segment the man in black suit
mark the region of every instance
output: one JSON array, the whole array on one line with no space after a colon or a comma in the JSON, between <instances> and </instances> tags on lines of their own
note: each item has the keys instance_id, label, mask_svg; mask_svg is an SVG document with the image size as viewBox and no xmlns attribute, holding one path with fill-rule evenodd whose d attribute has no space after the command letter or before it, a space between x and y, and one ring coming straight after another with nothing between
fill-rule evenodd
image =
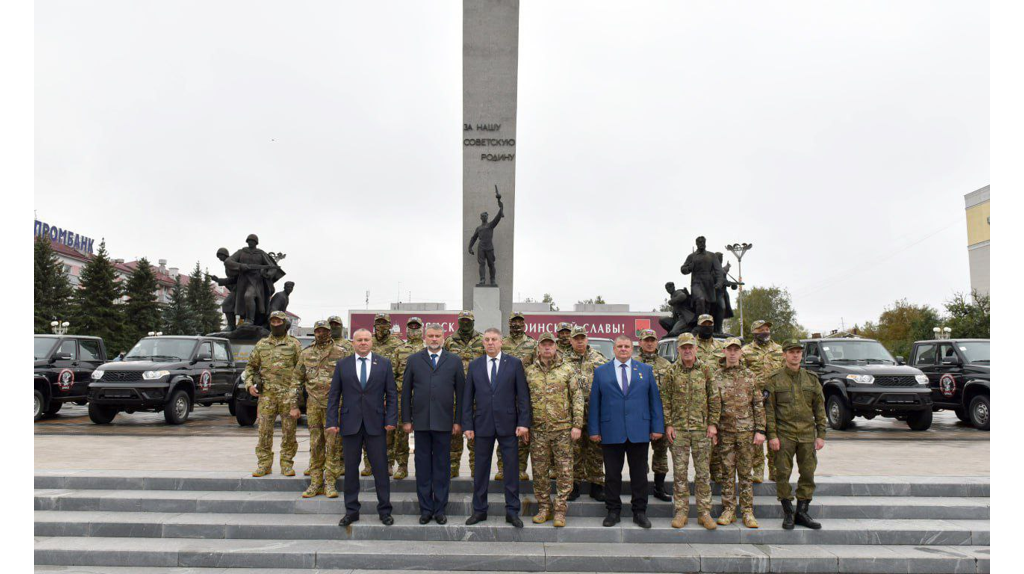
<instances>
[{"instance_id":1,"label":"man in black suit","mask_svg":"<svg viewBox=\"0 0 1024 574\"><path fill-rule=\"evenodd\" d=\"M438 524L447 524L446 509L450 488L450 446L453 433L462 433L461 426L465 377L460 357L443 349L443 330L439 323L430 323L425 326L424 339L426 347L408 358L404 374L401 407L401 418L406 434L414 434L416 485L421 514L419 522L425 525L433 518Z\"/></svg>"},{"instance_id":2,"label":"man in black suit","mask_svg":"<svg viewBox=\"0 0 1024 574\"><path fill-rule=\"evenodd\" d=\"M519 475L513 470L518 468L518 436L528 443L531 414L530 395L522 362L517 358L501 353L502 337L499 329L491 328L484 332L483 341L486 354L470 362L463 403L465 415L463 421L466 437L476 439L473 514L465 524L470 525L486 520L488 507L487 498L494 444L497 440L505 469L514 469L504 475L506 521L518 528L524 527L519 515L521 507L519 496Z\"/></svg>"},{"instance_id":3,"label":"man in black suit","mask_svg":"<svg viewBox=\"0 0 1024 574\"><path fill-rule=\"evenodd\" d=\"M333 434L339 433L339 408L344 451L359 454L365 445L373 475L378 501L377 510L382 523L389 526L394 523L391 513L387 459L386 431L395 430L397 423L397 390L390 359L372 353L372 335L367 329L359 329L353 334L354 354L338 362L335 369L329 394L326 432ZM345 527L359 520L359 456L353 456L345 475L344 486L346 513L338 525Z\"/></svg>"}]
</instances>

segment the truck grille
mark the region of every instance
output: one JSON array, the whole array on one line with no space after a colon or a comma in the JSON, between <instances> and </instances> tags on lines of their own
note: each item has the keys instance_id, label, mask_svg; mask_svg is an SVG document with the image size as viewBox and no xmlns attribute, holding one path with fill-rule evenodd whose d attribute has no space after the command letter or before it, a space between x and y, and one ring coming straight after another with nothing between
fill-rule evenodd
<instances>
[{"instance_id":1,"label":"truck grille","mask_svg":"<svg viewBox=\"0 0 1024 574\"><path fill-rule=\"evenodd\" d=\"M919 384L914 376L877 376L875 379L875 384L880 386L893 387L915 387Z\"/></svg>"},{"instance_id":2,"label":"truck grille","mask_svg":"<svg viewBox=\"0 0 1024 574\"><path fill-rule=\"evenodd\" d=\"M109 382L119 382L142 381L142 371L105 371L101 379L102 381Z\"/></svg>"}]
</instances>

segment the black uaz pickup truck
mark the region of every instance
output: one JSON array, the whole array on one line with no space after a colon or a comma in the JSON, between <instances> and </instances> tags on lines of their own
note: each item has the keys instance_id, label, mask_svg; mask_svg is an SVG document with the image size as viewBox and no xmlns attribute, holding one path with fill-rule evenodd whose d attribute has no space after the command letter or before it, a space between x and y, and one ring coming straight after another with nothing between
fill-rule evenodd
<instances>
[{"instance_id":1,"label":"black uaz pickup truck","mask_svg":"<svg viewBox=\"0 0 1024 574\"><path fill-rule=\"evenodd\" d=\"M55 335L39 334L34 336L34 376L35 420L56 414L66 402L73 402L84 405L87 399L87 389L93 371L106 361L105 348L102 338L77 335Z\"/></svg>"},{"instance_id":2,"label":"black uaz pickup truck","mask_svg":"<svg viewBox=\"0 0 1024 574\"><path fill-rule=\"evenodd\" d=\"M941 339L915 342L911 352L911 366L918 368L928 377L934 410L950 409L954 411L959 419L969 423L981 430L990 430L990 341L986 339Z\"/></svg>"},{"instance_id":3,"label":"black uaz pickup truck","mask_svg":"<svg viewBox=\"0 0 1024 574\"><path fill-rule=\"evenodd\" d=\"M230 342L225 338L194 336L154 336L141 339L126 355L123 361L106 363L93 372L88 394L90 419L97 424L108 424L120 412L133 413L137 411L163 412L168 424L180 424L185 422L195 405L207 406L231 401L238 372L235 365Z\"/></svg>"}]
</instances>

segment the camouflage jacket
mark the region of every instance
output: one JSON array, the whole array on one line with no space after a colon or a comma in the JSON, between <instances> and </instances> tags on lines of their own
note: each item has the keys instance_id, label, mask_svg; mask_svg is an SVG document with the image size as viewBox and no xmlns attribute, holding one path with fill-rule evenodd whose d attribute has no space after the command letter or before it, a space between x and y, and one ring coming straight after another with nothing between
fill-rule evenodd
<instances>
[{"instance_id":1,"label":"camouflage jacket","mask_svg":"<svg viewBox=\"0 0 1024 574\"><path fill-rule=\"evenodd\" d=\"M520 359L525 367L532 364L537 343L535 339L525 334L518 338L510 336L503 339L502 348L502 352L509 355Z\"/></svg>"},{"instance_id":2,"label":"camouflage jacket","mask_svg":"<svg viewBox=\"0 0 1024 574\"><path fill-rule=\"evenodd\" d=\"M664 396L664 389L663 384L666 372L672 366L671 362L656 353L647 354L642 351L634 358L638 361L652 366L654 373L656 382L659 388L659 392Z\"/></svg>"},{"instance_id":3,"label":"camouflage jacket","mask_svg":"<svg viewBox=\"0 0 1024 574\"><path fill-rule=\"evenodd\" d=\"M469 339L463 339L457 331L448 337L443 344L443 349L455 354L459 355L462 360L464 371L468 373L468 365L474 359L483 355L484 353L483 339L482 334L474 330Z\"/></svg>"},{"instance_id":4,"label":"camouflage jacket","mask_svg":"<svg viewBox=\"0 0 1024 574\"><path fill-rule=\"evenodd\" d=\"M721 409L719 430L727 432L747 432L754 431L765 432L766 426L764 402L761 393L758 391L754 373L741 364L735 367L726 367L723 358L719 368L713 373L716 392Z\"/></svg>"},{"instance_id":5,"label":"camouflage jacket","mask_svg":"<svg viewBox=\"0 0 1024 574\"><path fill-rule=\"evenodd\" d=\"M763 345L755 341L743 346L743 359L747 367L755 373L759 390L763 392L768 378L781 368L784 363L783 353L781 345L773 341Z\"/></svg>"},{"instance_id":6,"label":"camouflage jacket","mask_svg":"<svg viewBox=\"0 0 1024 574\"><path fill-rule=\"evenodd\" d=\"M571 348L562 356L563 360L580 373L580 379L581 389L584 394L583 400L585 404L589 403L590 392L593 380L593 375L595 368L606 363L609 361L603 354L588 345L585 354L581 355Z\"/></svg>"},{"instance_id":7,"label":"camouflage jacket","mask_svg":"<svg viewBox=\"0 0 1024 574\"><path fill-rule=\"evenodd\" d=\"M767 438L772 439L781 437L799 442L813 442L815 438L825 438L826 430L826 419L822 387L816 375L802 368L794 372L785 367L768 378L766 387L768 398L766 409L767 427Z\"/></svg>"},{"instance_id":8,"label":"camouflage jacket","mask_svg":"<svg viewBox=\"0 0 1024 574\"><path fill-rule=\"evenodd\" d=\"M348 355L354 354L354 348L353 344L349 341L345 339L341 339L339 340L335 340L335 343L340 346L345 350Z\"/></svg>"},{"instance_id":9,"label":"camouflage jacket","mask_svg":"<svg viewBox=\"0 0 1024 574\"><path fill-rule=\"evenodd\" d=\"M401 339L393 334L391 334L383 341L379 340L375 335L372 338L372 352L374 353L392 360L394 351L404 343Z\"/></svg>"},{"instance_id":10,"label":"camouflage jacket","mask_svg":"<svg viewBox=\"0 0 1024 574\"><path fill-rule=\"evenodd\" d=\"M332 340L322 347L315 344L303 349L300 353L298 362L295 368L295 375L297 382L292 400L292 404L294 408L298 407L303 385L308 395L307 404L312 403L326 408L331 384L337 362L351 354Z\"/></svg>"},{"instance_id":11,"label":"camouflage jacket","mask_svg":"<svg viewBox=\"0 0 1024 574\"><path fill-rule=\"evenodd\" d=\"M546 367L538 360L526 368L525 372L530 394L532 409L531 428L539 432L564 431L574 428L584 428L584 398L580 391L580 373L556 354L551 365Z\"/></svg>"},{"instance_id":12,"label":"camouflage jacket","mask_svg":"<svg viewBox=\"0 0 1024 574\"><path fill-rule=\"evenodd\" d=\"M301 350L301 344L296 338L287 335L279 338L271 336L261 339L254 347L249 356L245 371L246 389L254 385L257 375L263 383L261 395L292 397L298 385L294 370L297 364Z\"/></svg>"},{"instance_id":13,"label":"camouflage jacket","mask_svg":"<svg viewBox=\"0 0 1024 574\"><path fill-rule=\"evenodd\" d=\"M697 359L691 367L687 367L681 360L672 365L666 372L661 388L661 395L665 417L665 427L672 426L677 432L704 431L710 425L718 426L721 413L722 402L716 396L713 370L705 363Z\"/></svg>"},{"instance_id":14,"label":"camouflage jacket","mask_svg":"<svg viewBox=\"0 0 1024 574\"><path fill-rule=\"evenodd\" d=\"M556 343L559 354L565 356L568 352L572 351L571 343L567 341L564 343L560 340L556 340Z\"/></svg>"},{"instance_id":15,"label":"camouflage jacket","mask_svg":"<svg viewBox=\"0 0 1024 574\"><path fill-rule=\"evenodd\" d=\"M408 359L413 354L425 348L425 343L423 338L412 340L412 338L396 348L391 359L395 376L396 385L399 391L402 389L402 384L404 377L404 373Z\"/></svg>"},{"instance_id":16,"label":"camouflage jacket","mask_svg":"<svg viewBox=\"0 0 1024 574\"><path fill-rule=\"evenodd\" d=\"M722 355L724 348L723 343L713 338L706 340L696 337L696 351L697 359L702 361L715 371L719 365L719 360Z\"/></svg>"}]
</instances>

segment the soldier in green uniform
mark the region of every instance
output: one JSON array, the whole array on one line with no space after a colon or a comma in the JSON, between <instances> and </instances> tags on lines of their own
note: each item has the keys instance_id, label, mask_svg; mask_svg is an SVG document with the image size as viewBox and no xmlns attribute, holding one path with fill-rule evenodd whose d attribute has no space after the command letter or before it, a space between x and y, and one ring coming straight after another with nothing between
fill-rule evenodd
<instances>
[{"instance_id":1,"label":"soldier in green uniform","mask_svg":"<svg viewBox=\"0 0 1024 574\"><path fill-rule=\"evenodd\" d=\"M572 488L572 444L580 440L584 423L584 400L581 393L580 373L563 360L557 349L556 338L551 332L545 332L539 338L537 358L526 369L526 377L530 392L532 419L530 446L533 460L534 492L538 505L538 512L532 520L539 525L553 518L555 527L565 526L568 497ZM549 466L553 460L556 472L556 494L553 508L550 493Z\"/></svg>"},{"instance_id":2,"label":"soldier in green uniform","mask_svg":"<svg viewBox=\"0 0 1024 574\"><path fill-rule=\"evenodd\" d=\"M392 361L398 393L398 412L401 413L401 393L405 369L409 357L415 353L425 348L425 343L423 337L423 323L419 317L410 317L407 322L406 335L408 339L394 350ZM391 456L397 465L393 478L398 481L408 477L409 435L404 430L403 420L399 424L395 430Z\"/></svg>"},{"instance_id":3,"label":"soldier in green uniform","mask_svg":"<svg viewBox=\"0 0 1024 574\"><path fill-rule=\"evenodd\" d=\"M280 460L282 474L294 477L293 461L297 451L296 428L297 417L292 415L292 406L297 384L294 371L299 359L301 348L299 341L288 334L289 321L284 311L275 311L270 314L269 320L271 335L260 340L251 351L245 372L246 389L253 396L258 397L257 413L258 439L256 450L258 465L252 475L256 477L265 476L271 472L273 459L273 432L276 419L281 417L282 437ZM257 389L255 382L257 376L262 382L262 389Z\"/></svg>"},{"instance_id":4,"label":"soldier in green uniform","mask_svg":"<svg viewBox=\"0 0 1024 574\"><path fill-rule=\"evenodd\" d=\"M448 337L443 344L444 349L459 356L462 360L464 372L468 372L468 365L474 359L483 355L484 351L482 334L474 329L475 321L472 311L461 311L458 315L458 330ZM453 433L451 441L451 478L457 477L460 470L462 456L464 451L463 434ZM466 439L469 446L469 458L471 473L475 477L475 439Z\"/></svg>"},{"instance_id":5,"label":"soldier in green uniform","mask_svg":"<svg viewBox=\"0 0 1024 574\"><path fill-rule=\"evenodd\" d=\"M393 334L390 314L385 312L375 314L372 344L372 352L387 358L393 362L393 353L403 342L400 338ZM387 431L388 469L388 474L392 475L395 461L394 456L395 451L393 447L397 429ZM363 459L364 467L360 474L362 476L372 476L372 471L365 445L363 451Z\"/></svg>"},{"instance_id":6,"label":"soldier in green uniform","mask_svg":"<svg viewBox=\"0 0 1024 574\"><path fill-rule=\"evenodd\" d=\"M574 483L572 492L569 497L570 501L579 498L582 481L590 482L590 496L596 500L604 501L603 487L605 479L603 461L603 453L599 443L589 440L574 442ZM586 421L589 413L589 401L594 369L608 361L601 353L589 345L585 327L578 325L571 330L571 347L563 356L564 360L580 373L581 390L585 403L584 421Z\"/></svg>"},{"instance_id":7,"label":"soldier in green uniform","mask_svg":"<svg viewBox=\"0 0 1024 574\"><path fill-rule=\"evenodd\" d=\"M762 445L766 437L766 424L763 398L758 391L754 374L742 364L742 346L739 338L730 338L725 343L725 355L720 362L720 368L713 374L718 398L721 403L717 449L720 453L725 479L721 484L723 511L717 521L720 526L735 523L737 506L736 487L737 477L739 484L739 506L742 511L743 524L749 528L757 528L758 524L753 514L753 492L751 476L752 454L751 444Z\"/></svg>"},{"instance_id":8,"label":"soldier in green uniform","mask_svg":"<svg viewBox=\"0 0 1024 574\"><path fill-rule=\"evenodd\" d=\"M509 319L509 336L503 338L502 345L502 353L518 358L522 361L524 368L532 364L537 342L525 333L525 315L520 312L512 312ZM526 471L530 449L527 442L520 438L518 448L520 481L524 481L530 479ZM498 469L494 480L503 480L503 459L499 456L497 461Z\"/></svg>"},{"instance_id":9,"label":"soldier in green uniform","mask_svg":"<svg viewBox=\"0 0 1024 574\"><path fill-rule=\"evenodd\" d=\"M673 363L657 354L658 337L654 329L647 329L640 332L640 352L636 359L641 362L652 366L658 387L664 402L665 390L662 385L666 371ZM665 488L665 479L669 470L668 463L668 456L669 442L666 435L652 443L653 456L652 461L652 468L654 475L654 497L664 501L669 501L673 498Z\"/></svg>"},{"instance_id":10,"label":"soldier in green uniform","mask_svg":"<svg viewBox=\"0 0 1024 574\"><path fill-rule=\"evenodd\" d=\"M301 496L308 498L323 494L330 498L337 498L336 481L341 473L339 451L342 438L338 435L326 435L325 428L328 396L335 368L338 361L348 356L348 352L332 338L329 321L319 319L314 326L315 343L300 352L299 360L295 368L295 376L298 382L292 402L292 416L299 415L299 398L304 387L307 394L307 424L310 435L310 461L307 473L311 478L310 485Z\"/></svg>"},{"instance_id":11,"label":"soldier in green uniform","mask_svg":"<svg viewBox=\"0 0 1024 574\"><path fill-rule=\"evenodd\" d=\"M573 324L566 322L559 322L556 332L557 340L557 346L559 353L564 354L571 350L571 333L573 328Z\"/></svg>"},{"instance_id":12,"label":"soldier in green uniform","mask_svg":"<svg viewBox=\"0 0 1024 574\"><path fill-rule=\"evenodd\" d=\"M782 347L777 343L771 340L771 332L772 322L765 320L756 320L751 325L754 341L744 346L743 357L747 367L752 370L757 378L758 389L766 398L765 389L768 378L784 365ZM770 451L766 453L764 446L757 446L753 456L753 483L759 483L763 482L765 465L766 461L770 480L775 481L775 473L773 461L773 455Z\"/></svg>"},{"instance_id":13,"label":"soldier in green uniform","mask_svg":"<svg viewBox=\"0 0 1024 574\"><path fill-rule=\"evenodd\" d=\"M674 516L670 526L681 529L687 524L689 503L688 472L689 459L693 459L695 474L694 484L699 524L709 530L718 528L711 516L710 453L717 440L717 429L721 412L721 402L716 395L711 366L697 359L694 336L690 333L684 333L678 338L679 360L668 368L659 387L663 404L666 427L666 435L671 445L673 465L674 500Z\"/></svg>"},{"instance_id":14,"label":"soldier in green uniform","mask_svg":"<svg viewBox=\"0 0 1024 574\"><path fill-rule=\"evenodd\" d=\"M767 383L768 396L766 417L770 450L775 454L776 482L777 497L780 501L784 511L783 529L793 529L794 523L813 529L820 529L821 525L809 516L808 511L815 490L814 475L817 463L816 452L825 446L826 418L821 384L814 374L801 367L803 344L798 340L790 340L783 345L785 366L770 377ZM799 476L796 494L797 508L794 516L790 478L795 455L799 472Z\"/></svg>"},{"instance_id":15,"label":"soldier in green uniform","mask_svg":"<svg viewBox=\"0 0 1024 574\"><path fill-rule=\"evenodd\" d=\"M343 321L341 317L336 315L332 315L327 319L331 328L331 336L335 343L342 347L348 355L354 354L354 348L351 342L344 338ZM343 442L339 437L337 448L337 463L340 469L339 476L344 476L345 472Z\"/></svg>"}]
</instances>

